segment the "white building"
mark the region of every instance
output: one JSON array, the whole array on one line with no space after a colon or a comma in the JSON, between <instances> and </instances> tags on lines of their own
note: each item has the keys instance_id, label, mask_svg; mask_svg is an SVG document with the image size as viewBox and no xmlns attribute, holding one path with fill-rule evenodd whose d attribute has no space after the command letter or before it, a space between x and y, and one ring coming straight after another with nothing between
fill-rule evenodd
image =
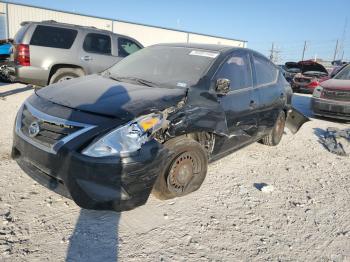
<instances>
[{"instance_id":1,"label":"white building","mask_svg":"<svg viewBox=\"0 0 350 262\"><path fill-rule=\"evenodd\" d=\"M97 28L108 30L117 33L127 35L136 39L145 46L159 43L180 42L200 43L219 44L242 47L246 47L247 43L246 41L221 37L184 31L129 22L74 13L20 4L10 3L0 1L0 39L9 38L13 38L20 26L21 22L26 21L33 21L54 20L58 22L61 22L86 26L93 26Z\"/></svg>"}]
</instances>

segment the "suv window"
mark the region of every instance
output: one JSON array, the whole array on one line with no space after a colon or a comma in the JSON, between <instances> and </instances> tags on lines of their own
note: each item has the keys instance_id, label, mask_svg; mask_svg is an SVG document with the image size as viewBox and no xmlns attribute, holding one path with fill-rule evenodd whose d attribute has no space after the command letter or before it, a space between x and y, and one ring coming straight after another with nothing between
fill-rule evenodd
<instances>
[{"instance_id":1,"label":"suv window","mask_svg":"<svg viewBox=\"0 0 350 262\"><path fill-rule=\"evenodd\" d=\"M38 25L35 30L31 39L30 44L30 45L34 45L38 46L58 48L66 49L70 49L77 35L77 30L48 26Z\"/></svg>"},{"instance_id":2,"label":"suv window","mask_svg":"<svg viewBox=\"0 0 350 262\"><path fill-rule=\"evenodd\" d=\"M227 60L221 68L217 75L217 79L221 78L225 78L230 80L230 86L231 90L236 90L246 88L252 86L252 77L249 59L247 54L234 54Z\"/></svg>"},{"instance_id":3,"label":"suv window","mask_svg":"<svg viewBox=\"0 0 350 262\"><path fill-rule=\"evenodd\" d=\"M256 75L257 86L270 84L277 81L278 71L277 69L272 62L267 59L260 56L254 54L253 57L254 64Z\"/></svg>"},{"instance_id":4,"label":"suv window","mask_svg":"<svg viewBox=\"0 0 350 262\"><path fill-rule=\"evenodd\" d=\"M141 49L141 47L133 41L132 40L120 37L118 37L118 56L125 57Z\"/></svg>"},{"instance_id":5,"label":"suv window","mask_svg":"<svg viewBox=\"0 0 350 262\"><path fill-rule=\"evenodd\" d=\"M83 48L86 52L104 54L111 54L111 40L110 36L102 34L92 33L88 33L90 34L87 34L84 41Z\"/></svg>"}]
</instances>

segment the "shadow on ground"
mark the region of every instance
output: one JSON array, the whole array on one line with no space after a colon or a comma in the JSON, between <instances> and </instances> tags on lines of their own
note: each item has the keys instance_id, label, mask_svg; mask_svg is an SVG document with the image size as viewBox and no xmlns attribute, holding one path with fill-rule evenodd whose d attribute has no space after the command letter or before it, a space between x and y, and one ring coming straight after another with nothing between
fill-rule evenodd
<instances>
[{"instance_id":1,"label":"shadow on ground","mask_svg":"<svg viewBox=\"0 0 350 262\"><path fill-rule=\"evenodd\" d=\"M28 85L27 86L19 88L18 88L11 90L3 92L0 92L0 97L5 97L19 93L24 92L30 90L34 89L33 88L32 86ZM2 84L4 83L0 83L0 87Z\"/></svg>"},{"instance_id":2,"label":"shadow on ground","mask_svg":"<svg viewBox=\"0 0 350 262\"><path fill-rule=\"evenodd\" d=\"M67 252L66 261L93 261L114 262L118 261L118 228L120 217L120 213L109 211L97 211L82 209L81 211L73 232L69 240L69 246Z\"/></svg>"}]
</instances>

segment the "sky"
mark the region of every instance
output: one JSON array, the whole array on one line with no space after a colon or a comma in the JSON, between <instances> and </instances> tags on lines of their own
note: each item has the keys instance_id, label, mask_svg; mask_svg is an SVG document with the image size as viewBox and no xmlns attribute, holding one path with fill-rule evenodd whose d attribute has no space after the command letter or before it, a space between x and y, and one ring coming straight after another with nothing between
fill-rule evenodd
<instances>
[{"instance_id":1,"label":"sky","mask_svg":"<svg viewBox=\"0 0 350 262\"><path fill-rule=\"evenodd\" d=\"M132 1L106 0L61 0L57 1L37 0L18 0L9 2L14 2L98 16L171 28L244 40L248 40L248 47L269 56L273 42L280 62L301 60L305 40L306 44L305 58L320 58L328 60L333 60L337 38L339 41L339 45L337 58L341 58L344 50L344 58L350 61L350 0L344 0L248 0L136 0Z\"/></svg>"}]
</instances>

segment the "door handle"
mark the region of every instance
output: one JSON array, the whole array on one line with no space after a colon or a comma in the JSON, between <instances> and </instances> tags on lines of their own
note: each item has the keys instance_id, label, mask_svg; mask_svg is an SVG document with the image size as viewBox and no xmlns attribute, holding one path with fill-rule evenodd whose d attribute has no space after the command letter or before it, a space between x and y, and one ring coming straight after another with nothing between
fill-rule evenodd
<instances>
[{"instance_id":1,"label":"door handle","mask_svg":"<svg viewBox=\"0 0 350 262\"><path fill-rule=\"evenodd\" d=\"M86 56L81 57L81 60L88 61L90 61L94 59L90 56L86 55Z\"/></svg>"}]
</instances>

